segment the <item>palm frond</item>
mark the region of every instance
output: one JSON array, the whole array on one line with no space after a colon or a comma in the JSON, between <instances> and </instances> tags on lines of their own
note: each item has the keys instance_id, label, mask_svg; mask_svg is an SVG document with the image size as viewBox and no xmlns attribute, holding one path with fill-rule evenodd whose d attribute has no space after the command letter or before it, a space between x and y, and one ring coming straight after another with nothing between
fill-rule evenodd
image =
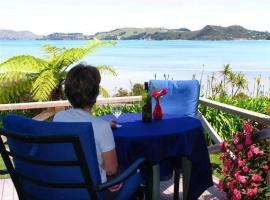
<instances>
[{"instance_id":1,"label":"palm frond","mask_svg":"<svg viewBox=\"0 0 270 200\"><path fill-rule=\"evenodd\" d=\"M0 88L0 103L8 103L11 101L19 100L20 98L29 92L32 84L32 81L30 80L20 80L22 81L18 81L17 84L9 84L1 85Z\"/></svg>"},{"instance_id":2,"label":"palm frond","mask_svg":"<svg viewBox=\"0 0 270 200\"><path fill-rule=\"evenodd\" d=\"M5 61L1 63L0 64L0 72L3 73L13 71L17 71L27 73L37 73L48 66L48 64L45 60L29 55L20 55L18 56L14 56Z\"/></svg>"},{"instance_id":3,"label":"palm frond","mask_svg":"<svg viewBox=\"0 0 270 200\"><path fill-rule=\"evenodd\" d=\"M16 71L8 71L10 72L0 73L0 87L2 86L16 84L20 84L20 82L27 80L31 81L32 80L36 77L36 74L30 74L22 72Z\"/></svg>"},{"instance_id":4,"label":"palm frond","mask_svg":"<svg viewBox=\"0 0 270 200\"><path fill-rule=\"evenodd\" d=\"M48 69L50 70L44 70L33 83L31 92L34 99L40 101L47 100L50 96L52 92L56 87L58 85L59 81L55 76L55 71L52 69Z\"/></svg>"},{"instance_id":5,"label":"palm frond","mask_svg":"<svg viewBox=\"0 0 270 200\"><path fill-rule=\"evenodd\" d=\"M63 49L63 51L57 55L50 61L51 65L56 67L59 69L65 68L78 61L87 55L94 52L95 51L99 48L105 46L114 45L117 43L113 41L101 41L97 39L92 39L88 45L77 48Z\"/></svg>"},{"instance_id":6,"label":"palm frond","mask_svg":"<svg viewBox=\"0 0 270 200\"><path fill-rule=\"evenodd\" d=\"M43 45L41 48L41 50L45 52L46 53L45 58L47 59L51 59L57 55L58 55L66 49L65 47L63 48L59 48L49 44L47 45Z\"/></svg>"},{"instance_id":7,"label":"palm frond","mask_svg":"<svg viewBox=\"0 0 270 200\"><path fill-rule=\"evenodd\" d=\"M98 65L96 68L99 70L102 75L108 75L117 76L117 72L116 71L113 67L106 65Z\"/></svg>"},{"instance_id":8,"label":"palm frond","mask_svg":"<svg viewBox=\"0 0 270 200\"><path fill-rule=\"evenodd\" d=\"M93 52L97 49L104 46L113 46L117 44L117 42L112 40L104 41L102 41L96 38L93 38L93 40L90 40L89 44L85 47L85 49L88 53L92 53Z\"/></svg>"},{"instance_id":9,"label":"palm frond","mask_svg":"<svg viewBox=\"0 0 270 200\"><path fill-rule=\"evenodd\" d=\"M102 86L99 87L99 91L101 95L101 96L105 97L109 97L110 96L108 91Z\"/></svg>"}]
</instances>

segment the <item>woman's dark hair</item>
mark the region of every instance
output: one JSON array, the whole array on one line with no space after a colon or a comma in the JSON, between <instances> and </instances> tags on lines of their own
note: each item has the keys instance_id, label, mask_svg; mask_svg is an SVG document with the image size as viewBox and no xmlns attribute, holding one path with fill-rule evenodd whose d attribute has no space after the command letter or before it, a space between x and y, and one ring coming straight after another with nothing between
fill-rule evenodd
<instances>
[{"instance_id":1,"label":"woman's dark hair","mask_svg":"<svg viewBox=\"0 0 270 200\"><path fill-rule=\"evenodd\" d=\"M71 104L74 108L81 108L90 107L90 108L95 104L97 96L98 96L99 92L99 86L101 79L100 73L99 73L98 69L90 65L78 64L69 71L66 78L65 83L65 94L67 98Z\"/></svg>"}]
</instances>

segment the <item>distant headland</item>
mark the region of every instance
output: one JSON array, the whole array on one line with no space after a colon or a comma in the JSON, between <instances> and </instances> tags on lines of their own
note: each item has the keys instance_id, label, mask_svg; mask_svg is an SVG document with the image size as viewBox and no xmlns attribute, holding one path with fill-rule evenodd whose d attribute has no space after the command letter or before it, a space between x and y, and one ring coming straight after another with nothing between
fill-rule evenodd
<instances>
[{"instance_id":1,"label":"distant headland","mask_svg":"<svg viewBox=\"0 0 270 200\"><path fill-rule=\"evenodd\" d=\"M37 35L29 31L0 30L0 40L87 40L91 39L95 37L99 39L106 40L238 40L242 39L247 40L270 40L270 32L262 32L253 30L249 30L241 26L237 25L230 26L226 27L210 25L208 25L203 28L199 30L192 31L186 28L173 29L161 28L121 28L106 32L99 32L93 35L85 35L81 33L54 33L47 35Z\"/></svg>"}]
</instances>

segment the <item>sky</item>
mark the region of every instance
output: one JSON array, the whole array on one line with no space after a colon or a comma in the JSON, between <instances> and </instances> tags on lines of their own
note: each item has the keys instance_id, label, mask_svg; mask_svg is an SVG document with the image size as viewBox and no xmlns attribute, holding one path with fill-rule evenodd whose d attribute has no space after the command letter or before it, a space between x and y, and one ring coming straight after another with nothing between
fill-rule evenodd
<instances>
[{"instance_id":1,"label":"sky","mask_svg":"<svg viewBox=\"0 0 270 200\"><path fill-rule=\"evenodd\" d=\"M9 29L18 31L27 30L31 31L37 34L45 35L55 32L80 32L86 34L92 34L99 32L112 30L117 28L132 27L142 28L146 27L187 28L194 30L202 29L206 25L218 25L222 26L239 25L249 29L263 31L270 31L270 0L0 0L0 29Z\"/></svg>"}]
</instances>

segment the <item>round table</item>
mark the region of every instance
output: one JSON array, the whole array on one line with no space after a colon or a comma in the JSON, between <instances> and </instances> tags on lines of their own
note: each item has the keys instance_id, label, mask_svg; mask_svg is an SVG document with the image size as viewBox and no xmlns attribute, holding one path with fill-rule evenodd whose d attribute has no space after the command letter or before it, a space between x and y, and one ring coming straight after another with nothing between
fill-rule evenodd
<instances>
[{"instance_id":1,"label":"round table","mask_svg":"<svg viewBox=\"0 0 270 200\"><path fill-rule=\"evenodd\" d=\"M176 115L164 115L162 120L154 120L150 123L143 123L141 113L133 113L131 114L122 114L117 120L118 123L122 125L122 127L113 129L113 133L115 138L116 148L119 162L122 166L127 167L138 158L143 157L155 165L159 165L164 161L172 157L187 157L192 163L191 177L189 191L189 199L197 199L203 191L212 185L212 174L207 147L204 138L203 129L201 123L198 119L191 117L180 117ZM114 115L110 115L101 117L105 120L115 119Z\"/></svg>"}]
</instances>

